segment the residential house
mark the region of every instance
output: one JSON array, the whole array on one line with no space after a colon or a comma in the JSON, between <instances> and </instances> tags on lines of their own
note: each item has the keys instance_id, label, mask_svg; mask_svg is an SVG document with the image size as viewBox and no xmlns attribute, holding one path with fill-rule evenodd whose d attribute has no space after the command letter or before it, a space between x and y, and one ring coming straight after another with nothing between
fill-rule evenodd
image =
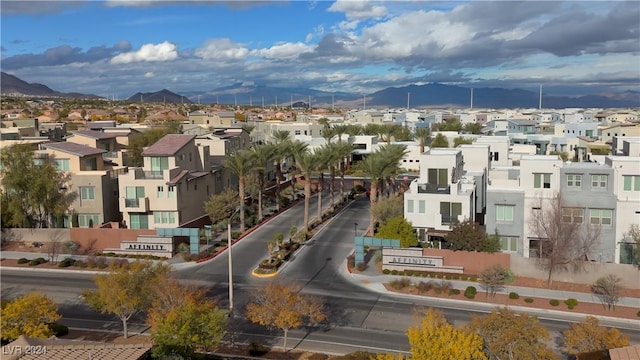
<instances>
[{"instance_id":1,"label":"residential house","mask_svg":"<svg viewBox=\"0 0 640 360\"><path fill-rule=\"evenodd\" d=\"M220 185L215 183L216 179L211 172L208 146L196 146L194 135L168 134L142 152L144 166L140 168L130 168L128 173L119 176L119 203L123 219L131 229L175 228L188 222L205 216L204 203Z\"/></svg>"}]
</instances>

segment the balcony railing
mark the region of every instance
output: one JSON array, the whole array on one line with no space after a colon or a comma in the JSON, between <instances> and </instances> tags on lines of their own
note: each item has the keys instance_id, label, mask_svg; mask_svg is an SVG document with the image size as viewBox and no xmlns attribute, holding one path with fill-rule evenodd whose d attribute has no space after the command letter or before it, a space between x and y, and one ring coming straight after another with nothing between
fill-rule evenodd
<instances>
[{"instance_id":1,"label":"balcony railing","mask_svg":"<svg viewBox=\"0 0 640 360\"><path fill-rule=\"evenodd\" d=\"M424 183L426 184L418 184L418 193L440 194L450 194L450 186L448 185L443 185Z\"/></svg>"},{"instance_id":2,"label":"balcony railing","mask_svg":"<svg viewBox=\"0 0 640 360\"><path fill-rule=\"evenodd\" d=\"M135 179L163 179L163 176L164 172L162 171L143 171L139 169L136 169L135 174Z\"/></svg>"},{"instance_id":3,"label":"balcony railing","mask_svg":"<svg viewBox=\"0 0 640 360\"><path fill-rule=\"evenodd\" d=\"M103 154L103 157L108 158L118 158L118 152L107 152Z\"/></svg>"},{"instance_id":4,"label":"balcony railing","mask_svg":"<svg viewBox=\"0 0 640 360\"><path fill-rule=\"evenodd\" d=\"M441 218L441 224L444 225L451 225L459 222L457 216L446 216L442 215Z\"/></svg>"},{"instance_id":5,"label":"balcony railing","mask_svg":"<svg viewBox=\"0 0 640 360\"><path fill-rule=\"evenodd\" d=\"M136 208L140 206L140 199L138 198L131 199L129 198L125 198L125 207L130 208Z\"/></svg>"}]
</instances>

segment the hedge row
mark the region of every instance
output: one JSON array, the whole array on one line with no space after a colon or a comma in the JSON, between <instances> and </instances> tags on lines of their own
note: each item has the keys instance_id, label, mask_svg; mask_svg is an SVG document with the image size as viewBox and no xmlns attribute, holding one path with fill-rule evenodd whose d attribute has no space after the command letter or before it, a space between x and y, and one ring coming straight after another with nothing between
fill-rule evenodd
<instances>
[{"instance_id":1,"label":"hedge row","mask_svg":"<svg viewBox=\"0 0 640 360\"><path fill-rule=\"evenodd\" d=\"M433 272L418 271L408 270L402 271L396 270L384 269L383 274L389 275L410 276L421 277L425 277L449 280L455 280L470 281L474 282L477 281L477 275L456 274Z\"/></svg>"}]
</instances>

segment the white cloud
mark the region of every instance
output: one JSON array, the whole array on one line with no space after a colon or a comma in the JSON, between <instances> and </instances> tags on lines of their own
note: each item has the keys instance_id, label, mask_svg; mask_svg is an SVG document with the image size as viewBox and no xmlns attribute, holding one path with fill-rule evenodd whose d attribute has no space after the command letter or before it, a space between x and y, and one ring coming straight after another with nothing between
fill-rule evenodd
<instances>
[{"instance_id":1,"label":"white cloud","mask_svg":"<svg viewBox=\"0 0 640 360\"><path fill-rule=\"evenodd\" d=\"M301 54L306 52L310 52L313 50L313 46L310 46L300 42L294 43L283 43L275 45L269 48L261 49L252 51L252 55L260 56L265 58L276 59L292 59L296 58Z\"/></svg>"},{"instance_id":2,"label":"white cloud","mask_svg":"<svg viewBox=\"0 0 640 360\"><path fill-rule=\"evenodd\" d=\"M154 77L154 73L152 72L146 72L144 75L145 78L150 78Z\"/></svg>"},{"instance_id":3,"label":"white cloud","mask_svg":"<svg viewBox=\"0 0 640 360\"><path fill-rule=\"evenodd\" d=\"M314 35L312 33L308 33L305 38L305 42L309 42L313 39Z\"/></svg>"},{"instance_id":4,"label":"white cloud","mask_svg":"<svg viewBox=\"0 0 640 360\"><path fill-rule=\"evenodd\" d=\"M124 64L138 62L145 62L168 61L174 60L178 57L177 48L175 44L166 41L159 44L145 44L137 51L124 53L117 55L110 60L111 64Z\"/></svg>"},{"instance_id":5,"label":"white cloud","mask_svg":"<svg viewBox=\"0 0 640 360\"><path fill-rule=\"evenodd\" d=\"M235 43L227 38L221 38L219 39L213 39L209 40L202 46L195 51L195 55L204 59L211 60L236 60L245 58L249 54L249 50L241 44Z\"/></svg>"},{"instance_id":6,"label":"white cloud","mask_svg":"<svg viewBox=\"0 0 640 360\"><path fill-rule=\"evenodd\" d=\"M375 2L372 2L360 0L338 0L328 8L328 11L333 12L344 12L346 17L351 20L363 20L371 18L381 18L388 14L386 7L379 5Z\"/></svg>"}]
</instances>

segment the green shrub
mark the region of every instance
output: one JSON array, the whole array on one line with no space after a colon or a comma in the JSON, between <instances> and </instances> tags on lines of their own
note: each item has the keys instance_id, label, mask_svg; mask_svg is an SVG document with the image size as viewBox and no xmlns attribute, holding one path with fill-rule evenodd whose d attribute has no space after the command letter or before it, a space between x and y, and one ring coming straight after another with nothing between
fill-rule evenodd
<instances>
[{"instance_id":1,"label":"green shrub","mask_svg":"<svg viewBox=\"0 0 640 360\"><path fill-rule=\"evenodd\" d=\"M460 278L460 276L458 275L454 275L451 277L455 280L459 280Z\"/></svg>"},{"instance_id":2,"label":"green shrub","mask_svg":"<svg viewBox=\"0 0 640 360\"><path fill-rule=\"evenodd\" d=\"M385 269L382 271L384 272L382 273L387 275L391 273L391 270L387 269Z\"/></svg>"},{"instance_id":3,"label":"green shrub","mask_svg":"<svg viewBox=\"0 0 640 360\"><path fill-rule=\"evenodd\" d=\"M465 289L464 296L469 299L474 299L476 294L477 294L477 289L473 286L469 286Z\"/></svg>"},{"instance_id":4,"label":"green shrub","mask_svg":"<svg viewBox=\"0 0 640 360\"><path fill-rule=\"evenodd\" d=\"M438 274L437 273L436 278L441 279L443 278L443 275L442 274Z\"/></svg>"},{"instance_id":5,"label":"green shrub","mask_svg":"<svg viewBox=\"0 0 640 360\"><path fill-rule=\"evenodd\" d=\"M556 299L552 299L548 301L551 306L558 306L560 302L558 302L560 301Z\"/></svg>"},{"instance_id":6,"label":"green shrub","mask_svg":"<svg viewBox=\"0 0 640 360\"><path fill-rule=\"evenodd\" d=\"M509 294L509 298L512 299L519 299L519 294L515 292L510 292Z\"/></svg>"},{"instance_id":7,"label":"green shrub","mask_svg":"<svg viewBox=\"0 0 640 360\"><path fill-rule=\"evenodd\" d=\"M449 295L458 295L460 294L460 290L458 289L452 289L449 291Z\"/></svg>"},{"instance_id":8,"label":"green shrub","mask_svg":"<svg viewBox=\"0 0 640 360\"><path fill-rule=\"evenodd\" d=\"M451 280L451 275L447 274L443 277L447 280Z\"/></svg>"},{"instance_id":9,"label":"green shrub","mask_svg":"<svg viewBox=\"0 0 640 360\"><path fill-rule=\"evenodd\" d=\"M361 272L365 270L366 268L366 264L363 262L361 262L357 264L357 270Z\"/></svg>"},{"instance_id":10,"label":"green shrub","mask_svg":"<svg viewBox=\"0 0 640 360\"><path fill-rule=\"evenodd\" d=\"M413 276L414 274L414 272L410 270L405 270L404 273L404 275L409 276Z\"/></svg>"},{"instance_id":11,"label":"green shrub","mask_svg":"<svg viewBox=\"0 0 640 360\"><path fill-rule=\"evenodd\" d=\"M637 317L640 317L640 312L639 310L636 314Z\"/></svg>"},{"instance_id":12,"label":"green shrub","mask_svg":"<svg viewBox=\"0 0 640 360\"><path fill-rule=\"evenodd\" d=\"M566 300L563 302L567 305L568 309L572 309L578 305L578 300L573 298L570 298Z\"/></svg>"},{"instance_id":13,"label":"green shrub","mask_svg":"<svg viewBox=\"0 0 640 360\"><path fill-rule=\"evenodd\" d=\"M63 268L73 266L76 264L76 260L72 258L65 258L65 259L61 261L58 265L58 266Z\"/></svg>"},{"instance_id":14,"label":"green shrub","mask_svg":"<svg viewBox=\"0 0 640 360\"><path fill-rule=\"evenodd\" d=\"M430 273L429 276L431 278L435 278L436 276L436 274L434 273Z\"/></svg>"},{"instance_id":15,"label":"green shrub","mask_svg":"<svg viewBox=\"0 0 640 360\"><path fill-rule=\"evenodd\" d=\"M66 335L68 335L69 331L68 327L64 325L56 323L53 323L48 325L50 329L54 334L56 337L60 337Z\"/></svg>"},{"instance_id":16,"label":"green shrub","mask_svg":"<svg viewBox=\"0 0 640 360\"><path fill-rule=\"evenodd\" d=\"M42 264L47 263L47 260L41 257L38 258L34 259L33 259L28 262L29 266L36 266Z\"/></svg>"},{"instance_id":17,"label":"green shrub","mask_svg":"<svg viewBox=\"0 0 640 360\"><path fill-rule=\"evenodd\" d=\"M471 276L469 280L473 282L477 281L477 276Z\"/></svg>"},{"instance_id":18,"label":"green shrub","mask_svg":"<svg viewBox=\"0 0 640 360\"><path fill-rule=\"evenodd\" d=\"M391 271L392 276L393 275L398 275L398 270L394 269Z\"/></svg>"},{"instance_id":19,"label":"green shrub","mask_svg":"<svg viewBox=\"0 0 640 360\"><path fill-rule=\"evenodd\" d=\"M356 264L355 263L355 256L353 255L351 255L347 257L348 263L348 268L350 269L354 269Z\"/></svg>"},{"instance_id":20,"label":"green shrub","mask_svg":"<svg viewBox=\"0 0 640 360\"><path fill-rule=\"evenodd\" d=\"M254 356L260 356L264 355L269 351L263 345L255 342L251 342L249 345L249 355Z\"/></svg>"},{"instance_id":21,"label":"green shrub","mask_svg":"<svg viewBox=\"0 0 640 360\"><path fill-rule=\"evenodd\" d=\"M231 235L232 239L236 239L240 237L242 234L242 232L236 231L232 232Z\"/></svg>"},{"instance_id":22,"label":"green shrub","mask_svg":"<svg viewBox=\"0 0 640 360\"><path fill-rule=\"evenodd\" d=\"M29 260L26 258L21 258L17 260L17 263L20 264L24 264L29 263Z\"/></svg>"},{"instance_id":23,"label":"green shrub","mask_svg":"<svg viewBox=\"0 0 640 360\"><path fill-rule=\"evenodd\" d=\"M524 298L524 302L528 303L530 304L534 302L534 299L532 298L526 297L528 298Z\"/></svg>"},{"instance_id":24,"label":"green shrub","mask_svg":"<svg viewBox=\"0 0 640 360\"><path fill-rule=\"evenodd\" d=\"M461 274L461 280L466 281L470 278L468 276L463 274L462 276Z\"/></svg>"},{"instance_id":25,"label":"green shrub","mask_svg":"<svg viewBox=\"0 0 640 360\"><path fill-rule=\"evenodd\" d=\"M404 288L408 287L411 285L411 281L407 278L402 278L392 280L389 284L393 289L400 290Z\"/></svg>"}]
</instances>

